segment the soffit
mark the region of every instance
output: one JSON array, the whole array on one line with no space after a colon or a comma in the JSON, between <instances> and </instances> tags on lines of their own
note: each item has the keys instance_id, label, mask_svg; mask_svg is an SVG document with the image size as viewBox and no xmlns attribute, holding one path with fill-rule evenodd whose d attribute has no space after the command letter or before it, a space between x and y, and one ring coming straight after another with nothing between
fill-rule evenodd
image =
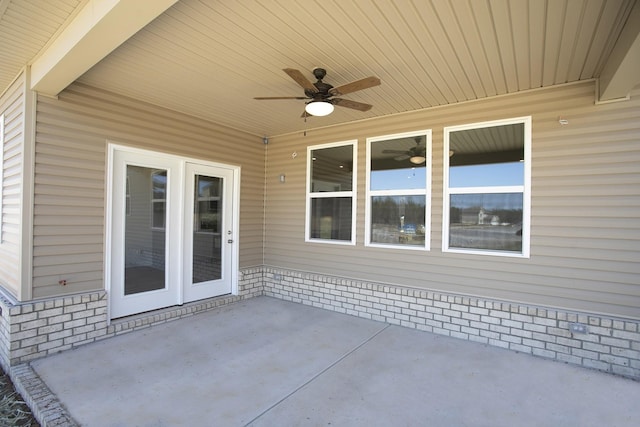
<instances>
[{"instance_id":1,"label":"soffit","mask_svg":"<svg viewBox=\"0 0 640 427\"><path fill-rule=\"evenodd\" d=\"M56 35L60 33L86 0L39 0L24 1L0 0L0 93L7 87L26 65L31 64Z\"/></svg>"},{"instance_id":2,"label":"soffit","mask_svg":"<svg viewBox=\"0 0 640 427\"><path fill-rule=\"evenodd\" d=\"M369 0L312 2L303 0L181 0L80 77L81 82L261 136L274 136L342 123L450 104L598 77L636 1L576 0L410 0L394 2ZM310 117L306 122L300 117L305 102L301 100L255 101L254 96L303 96L303 90L281 70L296 67L313 80L311 69L321 66L327 70L325 82L337 86L372 75L381 78L382 85L342 96L346 99L372 104L372 110L364 112L338 107L329 117ZM12 0L0 23L5 31L5 16L14 5L32 2ZM0 46L0 63L4 66L5 48ZM23 19L23 31L31 26Z\"/></svg>"}]
</instances>

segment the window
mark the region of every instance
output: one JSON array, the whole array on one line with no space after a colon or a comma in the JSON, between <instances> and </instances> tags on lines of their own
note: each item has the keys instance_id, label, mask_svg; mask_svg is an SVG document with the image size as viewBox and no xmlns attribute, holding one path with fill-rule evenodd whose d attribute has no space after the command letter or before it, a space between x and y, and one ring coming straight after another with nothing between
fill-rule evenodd
<instances>
[{"instance_id":1,"label":"window","mask_svg":"<svg viewBox=\"0 0 640 427\"><path fill-rule=\"evenodd\" d=\"M307 190L306 241L322 241L347 244L355 244L355 204L356 170L355 157L357 141L348 141L339 143L308 147L307 154Z\"/></svg>"},{"instance_id":2,"label":"window","mask_svg":"<svg viewBox=\"0 0 640 427\"><path fill-rule=\"evenodd\" d=\"M367 181L365 245L421 249L430 249L430 196L431 154L431 130L423 131L378 137L367 139Z\"/></svg>"},{"instance_id":3,"label":"window","mask_svg":"<svg viewBox=\"0 0 640 427\"><path fill-rule=\"evenodd\" d=\"M446 154L444 161L444 202L443 251L463 252L525 257L529 257L531 119L531 117L444 128L444 149Z\"/></svg>"},{"instance_id":4,"label":"window","mask_svg":"<svg viewBox=\"0 0 640 427\"><path fill-rule=\"evenodd\" d=\"M152 173L152 219L152 228L157 229L165 229L166 196L167 174L167 170L157 170Z\"/></svg>"}]
</instances>

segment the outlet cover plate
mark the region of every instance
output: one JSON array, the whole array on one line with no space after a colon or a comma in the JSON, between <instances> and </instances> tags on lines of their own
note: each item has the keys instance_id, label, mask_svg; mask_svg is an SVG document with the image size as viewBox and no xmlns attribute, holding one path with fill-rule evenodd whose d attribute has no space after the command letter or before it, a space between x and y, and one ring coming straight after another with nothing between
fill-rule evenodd
<instances>
[{"instance_id":1,"label":"outlet cover plate","mask_svg":"<svg viewBox=\"0 0 640 427\"><path fill-rule=\"evenodd\" d=\"M569 323L569 329L571 333L578 334L588 334L588 326L582 323L572 322L573 323Z\"/></svg>"}]
</instances>

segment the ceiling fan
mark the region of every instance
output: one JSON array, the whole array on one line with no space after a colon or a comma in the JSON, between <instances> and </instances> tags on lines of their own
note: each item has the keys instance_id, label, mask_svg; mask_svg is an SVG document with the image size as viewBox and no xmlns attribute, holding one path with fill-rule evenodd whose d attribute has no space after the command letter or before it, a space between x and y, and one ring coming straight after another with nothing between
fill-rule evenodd
<instances>
[{"instance_id":1,"label":"ceiling fan","mask_svg":"<svg viewBox=\"0 0 640 427\"><path fill-rule=\"evenodd\" d=\"M380 80L376 77L369 77L336 87L324 82L323 79L326 75L326 70L322 68L314 68L313 74L317 81L312 84L299 70L288 68L282 70L304 89L305 97L255 97L256 100L281 100L286 99L309 100L305 106L305 111L301 117L314 116L325 116L333 112L335 105L362 111L367 111L371 109L372 105L335 97L376 86L381 84Z\"/></svg>"},{"instance_id":2,"label":"ceiling fan","mask_svg":"<svg viewBox=\"0 0 640 427\"><path fill-rule=\"evenodd\" d=\"M393 160L399 161L408 160L414 164L423 164L426 160L426 145L421 145L422 137L418 136L414 138L416 145L413 147L411 147L407 150L388 150L390 149L383 150L383 153L388 154L399 154Z\"/></svg>"}]
</instances>

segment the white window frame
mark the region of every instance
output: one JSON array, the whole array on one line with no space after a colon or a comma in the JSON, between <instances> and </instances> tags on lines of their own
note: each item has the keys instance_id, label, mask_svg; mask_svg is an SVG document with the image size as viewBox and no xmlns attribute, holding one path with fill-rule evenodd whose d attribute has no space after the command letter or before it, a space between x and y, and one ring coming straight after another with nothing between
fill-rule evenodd
<instances>
[{"instance_id":1,"label":"white window frame","mask_svg":"<svg viewBox=\"0 0 640 427\"><path fill-rule=\"evenodd\" d=\"M371 137L366 139L366 188L365 211L365 246L409 250L417 250L430 251L431 223L431 188L432 154L432 129L422 130L381 136ZM385 140L413 137L418 136L425 136L425 158L426 188L420 189L380 190L371 190L370 178L371 172L371 147L372 143ZM415 195L425 195L425 242L423 246L412 245L371 243L371 217L372 213L371 200L373 196L412 196Z\"/></svg>"},{"instance_id":2,"label":"white window frame","mask_svg":"<svg viewBox=\"0 0 640 427\"><path fill-rule=\"evenodd\" d=\"M306 193L305 235L305 242L336 244L337 245L350 245L352 246L356 244L356 221L357 199L357 139L345 141L316 145L307 147ZM352 191L311 192L311 183L312 179L311 175L312 167L312 151L337 147L352 145ZM320 198L336 198L339 197L350 197L352 207L351 211L352 215L351 220L351 241L329 239L311 238L310 234L311 216L311 203L313 199Z\"/></svg>"},{"instance_id":3,"label":"white window frame","mask_svg":"<svg viewBox=\"0 0 640 427\"><path fill-rule=\"evenodd\" d=\"M444 129L443 170L443 212L442 245L442 252L474 254L521 258L530 258L531 188L531 144L532 122L531 116L521 117L446 127ZM524 124L524 146L523 151L524 159L524 185L518 186L461 187L452 189L449 188L449 164L450 136L451 132L473 129L499 126L513 124ZM522 241L522 249L521 253L505 251L482 249L449 248L450 194L517 193L521 192L523 196Z\"/></svg>"}]
</instances>

